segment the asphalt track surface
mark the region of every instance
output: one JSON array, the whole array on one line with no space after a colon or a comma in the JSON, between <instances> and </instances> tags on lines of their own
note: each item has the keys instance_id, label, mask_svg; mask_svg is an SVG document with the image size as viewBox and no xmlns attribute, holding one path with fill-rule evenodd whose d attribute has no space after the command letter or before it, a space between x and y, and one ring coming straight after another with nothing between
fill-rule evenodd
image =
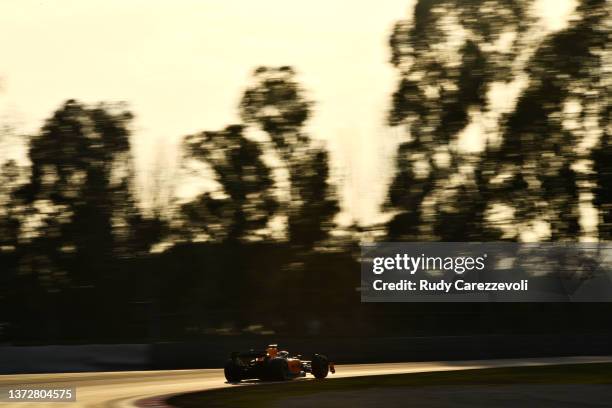
<instances>
[{"instance_id":1,"label":"asphalt track surface","mask_svg":"<svg viewBox=\"0 0 612 408\"><path fill-rule=\"evenodd\" d=\"M183 370L81 373L0 375L0 387L48 386L76 386L76 402L59 403L29 402L0 403L0 407L13 407L20 408L50 406L54 408L159 406L167 395L227 387L257 386L257 382L235 385L225 383L222 369L201 369L197 370ZM397 363L337 365L335 375L330 374L330 378L335 378L392 374L519 366L532 366L603 362L612 362L612 356L608 357L567 357L458 361L413 362ZM293 381L308 381L309 377Z\"/></svg>"}]
</instances>

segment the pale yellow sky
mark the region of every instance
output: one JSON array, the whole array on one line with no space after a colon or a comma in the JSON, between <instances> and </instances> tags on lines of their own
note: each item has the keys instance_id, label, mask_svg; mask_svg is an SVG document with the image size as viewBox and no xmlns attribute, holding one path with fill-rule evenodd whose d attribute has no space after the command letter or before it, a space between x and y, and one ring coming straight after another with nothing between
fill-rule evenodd
<instances>
[{"instance_id":1,"label":"pale yellow sky","mask_svg":"<svg viewBox=\"0 0 612 408\"><path fill-rule=\"evenodd\" d=\"M354 218L366 223L375 222L393 167L393 157L401 133L385 127L384 120L397 75L389 63L388 36L395 21L408 16L413 0L313 0L300 2L283 0L180 0L176 1L128 0L5 0L0 2L0 120L16 125L20 132L34 132L64 99L75 98L85 102L126 101L136 116L134 124L134 142L137 167L141 177L150 171L160 149L171 156L181 136L201 130L214 130L238 121L237 104L254 68L259 65L291 65L297 69L301 81L317 105L308 129L314 137L325 140L331 152L335 175L341 179L345 223ZM552 29L559 29L574 5L572 0L541 0L539 9Z\"/></svg>"}]
</instances>

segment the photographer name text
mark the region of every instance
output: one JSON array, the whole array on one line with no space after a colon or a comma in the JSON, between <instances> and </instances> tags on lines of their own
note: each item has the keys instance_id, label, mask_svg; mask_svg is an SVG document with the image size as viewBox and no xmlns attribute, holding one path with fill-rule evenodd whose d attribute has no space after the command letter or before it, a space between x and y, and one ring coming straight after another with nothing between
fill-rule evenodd
<instances>
[{"instance_id":1,"label":"photographer name text","mask_svg":"<svg viewBox=\"0 0 612 408\"><path fill-rule=\"evenodd\" d=\"M449 293L453 291L465 292L484 291L528 291L528 279L523 279L516 282L469 282L459 279L452 282L443 280L437 281L431 281L422 279L417 282L404 279L394 282L385 282L379 279L372 282L373 289L377 291L413 291L440 292Z\"/></svg>"}]
</instances>

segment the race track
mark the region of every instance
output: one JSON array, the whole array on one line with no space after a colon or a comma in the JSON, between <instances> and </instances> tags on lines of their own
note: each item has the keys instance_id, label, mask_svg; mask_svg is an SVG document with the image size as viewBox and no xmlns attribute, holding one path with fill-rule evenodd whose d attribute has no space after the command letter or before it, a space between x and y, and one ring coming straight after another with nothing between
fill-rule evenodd
<instances>
[{"instance_id":1,"label":"race track","mask_svg":"<svg viewBox=\"0 0 612 408\"><path fill-rule=\"evenodd\" d=\"M0 387L13 386L18 387L38 385L43 386L75 386L77 401L64 403L55 402L50 405L54 408L97 407L133 407L141 400L147 400L148 406L155 406L156 397L170 394L226 387L256 386L256 384L232 385L225 383L222 369L203 369L199 370L179 370L157 371L86 373L14 375L0 375ZM420 362L372 364L337 365L337 373L330 378L421 372L517 366L567 364L601 362L612 362L612 357L563 357L558 358L505 359L495 360ZM0 407L11 407L21 408L49 406L49 403L0 403ZM303 381L308 379L295 380Z\"/></svg>"}]
</instances>

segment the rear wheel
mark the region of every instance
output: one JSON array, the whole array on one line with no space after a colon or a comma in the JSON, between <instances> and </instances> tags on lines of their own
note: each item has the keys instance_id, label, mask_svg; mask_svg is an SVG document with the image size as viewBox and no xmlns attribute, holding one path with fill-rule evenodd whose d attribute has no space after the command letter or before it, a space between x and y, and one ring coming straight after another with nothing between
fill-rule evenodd
<instances>
[{"instance_id":1,"label":"rear wheel","mask_svg":"<svg viewBox=\"0 0 612 408\"><path fill-rule=\"evenodd\" d=\"M312 372L315 378L320 379L327 377L329 370L329 362L326 356L317 354L315 354L311 362L311 366Z\"/></svg>"},{"instance_id":2,"label":"rear wheel","mask_svg":"<svg viewBox=\"0 0 612 408\"><path fill-rule=\"evenodd\" d=\"M228 360L224 368L224 373L226 380L230 383L236 383L242 381L242 369L240 365L236 361L232 360Z\"/></svg>"},{"instance_id":3,"label":"rear wheel","mask_svg":"<svg viewBox=\"0 0 612 408\"><path fill-rule=\"evenodd\" d=\"M269 365L270 373L270 377L272 380L283 381L289 379L289 371L288 364L286 360L281 358L275 358L270 361Z\"/></svg>"}]
</instances>

